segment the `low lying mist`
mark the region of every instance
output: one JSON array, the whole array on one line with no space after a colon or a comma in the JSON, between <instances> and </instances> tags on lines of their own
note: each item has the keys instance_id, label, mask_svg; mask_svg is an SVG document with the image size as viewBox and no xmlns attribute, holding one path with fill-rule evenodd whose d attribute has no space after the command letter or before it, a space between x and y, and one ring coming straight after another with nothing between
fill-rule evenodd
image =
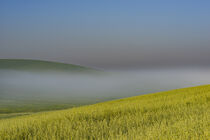
<instances>
[{"instance_id":1,"label":"low lying mist","mask_svg":"<svg viewBox=\"0 0 210 140\"><path fill-rule=\"evenodd\" d=\"M133 96L143 94L173 89L206 84L210 84L210 69L200 69L185 69L145 70L116 71L114 71L104 74L98 75L78 74L80 73L74 74L54 72L29 72L6 70L0 70L0 99L40 99L57 100L82 101L87 99L94 100L104 100L120 98Z\"/></svg>"}]
</instances>

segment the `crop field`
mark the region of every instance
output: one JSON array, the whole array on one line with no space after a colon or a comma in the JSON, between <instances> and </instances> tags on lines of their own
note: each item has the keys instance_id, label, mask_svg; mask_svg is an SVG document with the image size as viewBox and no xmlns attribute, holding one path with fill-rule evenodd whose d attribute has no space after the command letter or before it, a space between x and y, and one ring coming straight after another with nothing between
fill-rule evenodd
<instances>
[{"instance_id":1,"label":"crop field","mask_svg":"<svg viewBox=\"0 0 210 140\"><path fill-rule=\"evenodd\" d=\"M206 86L201 86L167 91L116 100L90 105L63 110L36 113L29 115L10 118L0 120L0 140L65 140L71 139L75 140L80 139L87 139L91 140L98 139L128 140L137 139L183 139L181 140L192 139L205 140L210 139L210 85L204 85Z\"/></svg>"}]
</instances>

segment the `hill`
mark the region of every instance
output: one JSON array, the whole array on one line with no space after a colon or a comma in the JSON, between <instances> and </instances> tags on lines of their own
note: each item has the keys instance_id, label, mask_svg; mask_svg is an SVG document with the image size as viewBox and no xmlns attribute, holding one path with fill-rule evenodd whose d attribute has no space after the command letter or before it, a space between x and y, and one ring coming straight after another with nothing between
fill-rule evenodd
<instances>
[{"instance_id":1,"label":"hill","mask_svg":"<svg viewBox=\"0 0 210 140\"><path fill-rule=\"evenodd\" d=\"M95 75L102 74L102 72L94 69L76 65L54 62L37 60L15 59L0 59L0 115L7 113L13 113L34 112L50 110L62 109L69 108L73 106L78 106L82 104L95 103L94 99L77 99L80 98L71 94L74 94L68 91L69 88L64 89L60 88L62 84L65 85L66 80L62 80L63 78L68 77L73 79L72 76L81 76L81 74L86 74L91 76ZM68 95L64 96L61 96L62 93ZM56 84L52 84L53 79ZM58 99L59 96L63 99ZM54 90L59 89L58 92ZM45 87L46 84L49 87ZM66 85L62 87L67 87Z\"/></svg>"},{"instance_id":2,"label":"hill","mask_svg":"<svg viewBox=\"0 0 210 140\"><path fill-rule=\"evenodd\" d=\"M1 139L41 139L45 140L46 139L209 139L210 133L210 85L180 89L133 97L122 99L91 105L69 109L60 111L56 111L40 113L8 119L4 119L0 120L0 135Z\"/></svg>"},{"instance_id":3,"label":"hill","mask_svg":"<svg viewBox=\"0 0 210 140\"><path fill-rule=\"evenodd\" d=\"M0 59L0 70L13 70L30 71L51 71L68 72L94 72L98 71L96 70L89 68L77 65L63 63L57 62L46 61L38 60L19 59Z\"/></svg>"}]
</instances>

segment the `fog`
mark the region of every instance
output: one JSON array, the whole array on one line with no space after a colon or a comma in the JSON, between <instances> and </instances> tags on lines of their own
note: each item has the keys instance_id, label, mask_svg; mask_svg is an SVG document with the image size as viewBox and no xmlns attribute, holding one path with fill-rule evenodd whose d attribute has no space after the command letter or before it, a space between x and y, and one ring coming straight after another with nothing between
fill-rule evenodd
<instances>
[{"instance_id":1,"label":"fog","mask_svg":"<svg viewBox=\"0 0 210 140\"><path fill-rule=\"evenodd\" d=\"M6 70L0 70L0 99L52 99L57 100L82 101L85 99L100 100L104 100L121 98L126 97L167 90L200 85L206 84L210 84L210 68L187 68L185 69L163 69L140 70L118 71L113 71L103 74L90 75L86 74L74 74L54 72L29 72Z\"/></svg>"}]
</instances>

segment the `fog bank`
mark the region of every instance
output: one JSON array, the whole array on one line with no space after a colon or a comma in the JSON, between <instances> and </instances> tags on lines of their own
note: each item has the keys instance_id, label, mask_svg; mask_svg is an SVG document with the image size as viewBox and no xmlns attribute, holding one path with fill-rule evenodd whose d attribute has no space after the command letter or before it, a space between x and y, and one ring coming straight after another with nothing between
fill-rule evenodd
<instances>
[{"instance_id":1,"label":"fog bank","mask_svg":"<svg viewBox=\"0 0 210 140\"><path fill-rule=\"evenodd\" d=\"M67 100L82 100L87 98L95 100L96 99L113 99L133 96L143 94L173 89L199 85L206 84L210 84L210 69L204 68L206 69L184 69L146 70L124 71L113 71L105 74L99 75L75 74L64 73L54 72L49 73L41 72L28 72L18 71L4 70L0 70L0 99L53 99L58 100L62 99Z\"/></svg>"}]
</instances>

